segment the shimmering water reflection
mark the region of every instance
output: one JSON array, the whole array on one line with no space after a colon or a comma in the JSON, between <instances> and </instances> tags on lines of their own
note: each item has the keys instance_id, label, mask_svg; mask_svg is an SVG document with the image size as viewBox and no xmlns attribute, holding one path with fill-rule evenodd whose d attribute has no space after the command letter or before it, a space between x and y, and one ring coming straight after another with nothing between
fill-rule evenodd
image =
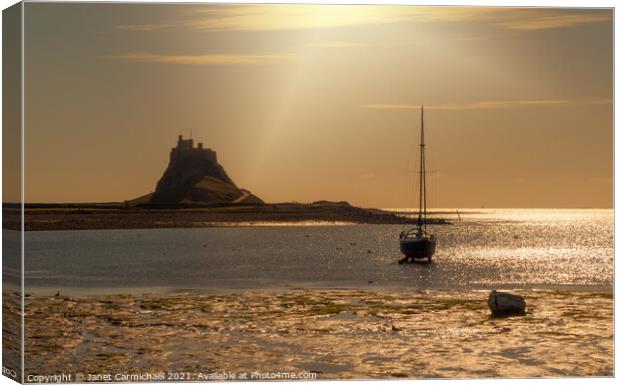
<instances>
[{"instance_id":1,"label":"shimmering water reflection","mask_svg":"<svg viewBox=\"0 0 620 385\"><path fill-rule=\"evenodd\" d=\"M67 289L160 288L175 289L267 289L290 286L428 288L550 287L580 286L610 288L613 281L613 210L468 210L462 209L449 215L454 224L430 227L439 240L433 265L400 266L395 262L399 259L398 234L403 228L397 225L287 226L224 228L33 232L26 233L26 290L63 288Z\"/></svg>"}]
</instances>

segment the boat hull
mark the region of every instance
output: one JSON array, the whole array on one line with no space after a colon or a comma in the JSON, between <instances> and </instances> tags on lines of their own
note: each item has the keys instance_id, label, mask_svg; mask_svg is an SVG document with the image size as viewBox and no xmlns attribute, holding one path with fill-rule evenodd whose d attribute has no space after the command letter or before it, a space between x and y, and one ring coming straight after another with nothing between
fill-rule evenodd
<instances>
[{"instance_id":1,"label":"boat hull","mask_svg":"<svg viewBox=\"0 0 620 385\"><path fill-rule=\"evenodd\" d=\"M414 238L406 238L400 240L400 248L401 252L406 256L403 261L411 261L427 259L429 261L430 261L435 252L436 240L429 238L418 239Z\"/></svg>"}]
</instances>

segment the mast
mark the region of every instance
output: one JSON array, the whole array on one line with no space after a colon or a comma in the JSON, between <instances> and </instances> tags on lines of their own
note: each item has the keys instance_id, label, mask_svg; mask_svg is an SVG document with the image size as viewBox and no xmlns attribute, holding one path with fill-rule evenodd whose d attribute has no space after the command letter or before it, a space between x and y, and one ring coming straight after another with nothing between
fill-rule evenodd
<instances>
[{"instance_id":1,"label":"mast","mask_svg":"<svg viewBox=\"0 0 620 385\"><path fill-rule=\"evenodd\" d=\"M427 201L426 203L426 186L425 163L425 154L424 131L424 110L422 105L421 108L421 119L420 142L420 176L419 185L420 183L419 192L420 190L419 200L418 227L423 227L426 232Z\"/></svg>"}]
</instances>

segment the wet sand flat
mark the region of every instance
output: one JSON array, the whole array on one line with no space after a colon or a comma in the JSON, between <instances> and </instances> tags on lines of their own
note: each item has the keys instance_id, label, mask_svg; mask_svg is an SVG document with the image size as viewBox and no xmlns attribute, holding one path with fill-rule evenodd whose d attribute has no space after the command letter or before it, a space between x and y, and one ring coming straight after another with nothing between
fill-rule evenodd
<instances>
[{"instance_id":1,"label":"wet sand flat","mask_svg":"<svg viewBox=\"0 0 620 385\"><path fill-rule=\"evenodd\" d=\"M26 297L26 374L77 372L88 374L169 371L194 373L233 372L316 372L317 379L522 377L597 376L613 376L613 301L611 293L532 290L516 291L526 298L528 309L525 317L492 318L486 305L487 291L371 291L336 289L292 289L285 291L254 291L216 295L189 293L134 295L112 295L77 298L63 297ZM16 306L15 294L5 294L5 307Z\"/></svg>"}]
</instances>

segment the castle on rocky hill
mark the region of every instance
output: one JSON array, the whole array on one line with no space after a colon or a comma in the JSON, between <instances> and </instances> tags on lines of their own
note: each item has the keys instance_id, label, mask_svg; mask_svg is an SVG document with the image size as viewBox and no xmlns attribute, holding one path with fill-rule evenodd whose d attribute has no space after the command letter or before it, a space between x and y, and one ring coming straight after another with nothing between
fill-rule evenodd
<instances>
[{"instance_id":1,"label":"castle on rocky hill","mask_svg":"<svg viewBox=\"0 0 620 385\"><path fill-rule=\"evenodd\" d=\"M193 139L185 139L179 134L176 146L171 149L168 167L157 184L155 192L134 200L138 204L219 204L263 204L262 200L247 190L237 187L217 160L217 155L215 151L209 148L205 148L201 142L195 148Z\"/></svg>"}]
</instances>

